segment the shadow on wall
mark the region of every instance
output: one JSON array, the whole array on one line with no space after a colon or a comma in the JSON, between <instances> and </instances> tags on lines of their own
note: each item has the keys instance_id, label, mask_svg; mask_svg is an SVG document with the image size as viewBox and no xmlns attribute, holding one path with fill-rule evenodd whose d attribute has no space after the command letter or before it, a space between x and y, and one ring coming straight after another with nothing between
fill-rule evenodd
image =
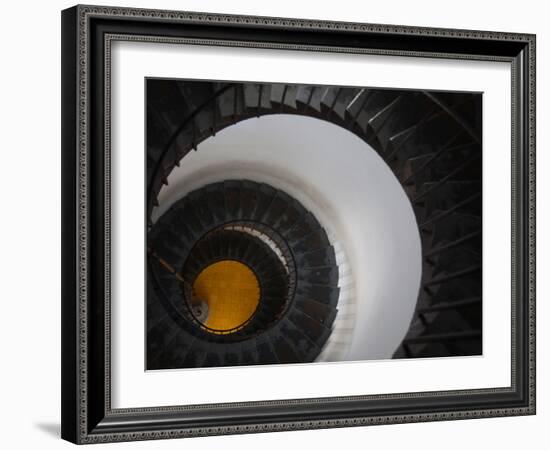
<instances>
[{"instance_id":1,"label":"shadow on wall","mask_svg":"<svg viewBox=\"0 0 550 450\"><path fill-rule=\"evenodd\" d=\"M37 423L36 422L35 427L44 433L52 437L59 438L61 437L61 427L60 423Z\"/></svg>"}]
</instances>

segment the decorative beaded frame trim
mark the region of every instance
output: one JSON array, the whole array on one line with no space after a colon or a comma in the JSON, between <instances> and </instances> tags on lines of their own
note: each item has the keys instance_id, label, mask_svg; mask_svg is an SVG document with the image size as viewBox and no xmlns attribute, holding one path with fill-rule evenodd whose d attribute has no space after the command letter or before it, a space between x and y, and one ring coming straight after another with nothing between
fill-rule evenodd
<instances>
[{"instance_id":1,"label":"decorative beaded frame trim","mask_svg":"<svg viewBox=\"0 0 550 450\"><path fill-rule=\"evenodd\" d=\"M418 27L248 16L227 15L172 11L90 6L78 6L78 70L77 77L78 99L78 157L77 161L78 215L77 271L78 275L78 387L79 443L91 443L263 432L400 423L449 420L535 414L535 50L535 35L524 34ZM519 408L502 408L417 414L392 415L325 420L299 421L249 425L204 427L121 433L87 434L87 368L88 257L88 152L87 117L88 101L88 24L90 17L126 17L182 23L239 24L254 27L274 26L281 29L308 29L369 32L392 34L528 42L529 85L527 102L529 106L528 132L528 288L528 375L529 397L528 406ZM275 401L122 409L111 409L110 380L110 183L110 91L111 43L115 40L147 42L295 50L459 59L512 62L512 117L517 108L514 101L516 65L512 58L444 53L382 50L248 42L169 38L129 35L108 35L105 39L105 194L105 292L106 416L130 413L166 412L238 406L287 405L307 404L355 399L417 398L444 395L471 395L513 391L516 381L514 366L516 357L515 332L515 315L512 316L512 385L508 388L500 388L324 398L279 400ZM512 306L516 306L516 246L515 237L517 210L512 202ZM519 151L516 144L516 123L512 120L512 199L518 196L515 161Z\"/></svg>"}]
</instances>

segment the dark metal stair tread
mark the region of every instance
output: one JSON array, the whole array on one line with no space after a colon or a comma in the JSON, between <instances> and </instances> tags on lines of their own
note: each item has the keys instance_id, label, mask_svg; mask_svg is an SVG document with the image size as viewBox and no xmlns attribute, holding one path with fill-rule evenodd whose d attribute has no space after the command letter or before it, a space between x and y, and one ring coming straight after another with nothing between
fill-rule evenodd
<instances>
[{"instance_id":1,"label":"dark metal stair tread","mask_svg":"<svg viewBox=\"0 0 550 450\"><path fill-rule=\"evenodd\" d=\"M282 265L279 260L273 260L272 264L271 269L257 270L254 268L256 273L260 280L261 285L263 290L270 289L281 289L281 286L287 286L288 282L288 274L282 269Z\"/></svg>"},{"instance_id":2,"label":"dark metal stair tread","mask_svg":"<svg viewBox=\"0 0 550 450\"><path fill-rule=\"evenodd\" d=\"M221 240L216 238L206 239L206 245L208 245L209 249L209 253L212 257L214 260L223 256L222 248L221 244Z\"/></svg>"},{"instance_id":3,"label":"dark metal stair tread","mask_svg":"<svg viewBox=\"0 0 550 450\"><path fill-rule=\"evenodd\" d=\"M337 285L338 281L338 266L327 266L329 267L306 269L299 267L297 271L297 279L313 284L318 284Z\"/></svg>"},{"instance_id":4,"label":"dark metal stair tread","mask_svg":"<svg viewBox=\"0 0 550 450\"><path fill-rule=\"evenodd\" d=\"M337 100L335 102L331 112L340 120L344 122L346 119L346 115L347 109L349 105L357 95L360 91L360 88L351 87L349 88L341 88L338 94Z\"/></svg>"},{"instance_id":5,"label":"dark metal stair tread","mask_svg":"<svg viewBox=\"0 0 550 450\"><path fill-rule=\"evenodd\" d=\"M273 198L271 203L261 220L264 224L271 225L277 222L281 216L286 210L288 207L288 198L283 195L279 190Z\"/></svg>"},{"instance_id":6,"label":"dark metal stair tread","mask_svg":"<svg viewBox=\"0 0 550 450\"><path fill-rule=\"evenodd\" d=\"M240 201L241 193L240 195L241 184L239 181L233 180L228 180L223 182L223 186L225 198L226 220L237 220L239 217Z\"/></svg>"},{"instance_id":7,"label":"dark metal stair tread","mask_svg":"<svg viewBox=\"0 0 550 450\"><path fill-rule=\"evenodd\" d=\"M335 306L337 304L339 295L339 288L335 286L312 284L297 279L295 295L295 299L299 296Z\"/></svg>"},{"instance_id":8,"label":"dark metal stair tread","mask_svg":"<svg viewBox=\"0 0 550 450\"><path fill-rule=\"evenodd\" d=\"M447 272L442 273L426 282L423 283L423 287L428 287L442 284L445 282L457 279L463 280L466 279L471 279L477 281L481 276L481 264L472 264L467 267L463 267L459 269Z\"/></svg>"},{"instance_id":9,"label":"dark metal stair tread","mask_svg":"<svg viewBox=\"0 0 550 450\"><path fill-rule=\"evenodd\" d=\"M234 255L237 259L242 260L249 260L247 255L255 251L256 245L255 239L250 238L242 239L238 244L234 250ZM246 233L241 233L244 234Z\"/></svg>"},{"instance_id":10,"label":"dark metal stair tread","mask_svg":"<svg viewBox=\"0 0 550 450\"><path fill-rule=\"evenodd\" d=\"M204 140L203 137L207 137L211 134L215 132L214 125L216 121L216 106L214 102L212 102L205 106L199 111L191 118L191 125L194 129L196 140L195 145L199 145L200 141Z\"/></svg>"},{"instance_id":11,"label":"dark metal stair tread","mask_svg":"<svg viewBox=\"0 0 550 450\"><path fill-rule=\"evenodd\" d=\"M457 308L449 308L423 313L422 316L428 323L427 330L429 329L430 325L436 323L437 325L436 332L446 332L450 330L465 331L478 331L481 338L482 318L481 311L482 313L481 303L472 304L467 307Z\"/></svg>"},{"instance_id":12,"label":"dark metal stair tread","mask_svg":"<svg viewBox=\"0 0 550 450\"><path fill-rule=\"evenodd\" d=\"M258 85L248 83L243 86L244 90L244 100L246 108L253 108L257 109L260 104L260 90Z\"/></svg>"},{"instance_id":13,"label":"dark metal stair tread","mask_svg":"<svg viewBox=\"0 0 550 450\"><path fill-rule=\"evenodd\" d=\"M233 118L235 111L235 97L236 85L229 85L230 87L224 90L217 98L216 102L219 116L223 119L226 118Z\"/></svg>"},{"instance_id":14,"label":"dark metal stair tread","mask_svg":"<svg viewBox=\"0 0 550 450\"><path fill-rule=\"evenodd\" d=\"M214 225L216 221L212 212L210 206L204 199L200 193L196 191L190 193L187 197L204 229L209 229Z\"/></svg>"},{"instance_id":15,"label":"dark metal stair tread","mask_svg":"<svg viewBox=\"0 0 550 450\"><path fill-rule=\"evenodd\" d=\"M437 259L432 276L436 276L443 272L454 272L471 266L472 265L477 265L481 264L481 255L478 253L473 251L466 247L458 247L446 252L441 253Z\"/></svg>"},{"instance_id":16,"label":"dark metal stair tread","mask_svg":"<svg viewBox=\"0 0 550 450\"><path fill-rule=\"evenodd\" d=\"M281 297L285 297L288 290L288 286L286 282L286 279L281 277L280 279L274 279L267 281L263 280L259 281L262 288L262 299L267 302L270 299L277 299Z\"/></svg>"},{"instance_id":17,"label":"dark metal stair tread","mask_svg":"<svg viewBox=\"0 0 550 450\"><path fill-rule=\"evenodd\" d=\"M306 211L299 221L298 221L291 227L286 231L282 233L283 236L289 243L297 241L301 239L315 231L318 231L321 227L319 223L313 215L308 211Z\"/></svg>"},{"instance_id":18,"label":"dark metal stair tread","mask_svg":"<svg viewBox=\"0 0 550 450\"><path fill-rule=\"evenodd\" d=\"M420 220L419 226L421 230L433 226L447 217L455 213L462 214L481 215L482 201L481 192L478 192L468 197L459 199L446 209L442 208L441 209L434 207L430 203L429 199L427 199L424 209L424 213Z\"/></svg>"},{"instance_id":19,"label":"dark metal stair tread","mask_svg":"<svg viewBox=\"0 0 550 450\"><path fill-rule=\"evenodd\" d=\"M274 363L279 363L280 361L277 354L274 350L270 341L266 334L262 334L255 338L256 346L259 359L265 364Z\"/></svg>"},{"instance_id":20,"label":"dark metal stair tread","mask_svg":"<svg viewBox=\"0 0 550 450\"><path fill-rule=\"evenodd\" d=\"M274 277L281 276L285 276L286 278L287 273L281 261L275 253L270 249L267 245L262 260L258 261L254 269L260 274L267 280ZM276 270L273 269L274 264L278 266Z\"/></svg>"},{"instance_id":21,"label":"dark metal stair tread","mask_svg":"<svg viewBox=\"0 0 550 450\"><path fill-rule=\"evenodd\" d=\"M311 99L316 86L300 85L297 90L296 97L296 103L298 108L304 108L308 106Z\"/></svg>"},{"instance_id":22,"label":"dark metal stair tread","mask_svg":"<svg viewBox=\"0 0 550 450\"><path fill-rule=\"evenodd\" d=\"M271 226L280 234L284 234L288 230L299 220L306 211L303 207L302 207L295 201L287 195L281 192L280 191L279 196L286 200L286 207L277 218L275 216Z\"/></svg>"},{"instance_id":23,"label":"dark metal stair tread","mask_svg":"<svg viewBox=\"0 0 550 450\"><path fill-rule=\"evenodd\" d=\"M312 362L312 355L320 353L321 348L315 341L311 340L303 330L298 327L290 319L284 319L279 329L281 333L293 347L293 348L300 358L300 362Z\"/></svg>"},{"instance_id":24,"label":"dark metal stair tread","mask_svg":"<svg viewBox=\"0 0 550 450\"><path fill-rule=\"evenodd\" d=\"M323 248L306 252L300 253L299 255L295 255L296 264L302 267L307 268L323 267L333 265L337 264L336 263L334 248L330 245Z\"/></svg>"},{"instance_id":25,"label":"dark metal stair tread","mask_svg":"<svg viewBox=\"0 0 550 450\"><path fill-rule=\"evenodd\" d=\"M179 223L183 223L189 231L195 234L195 239L201 235L204 231L203 226L198 217L195 205L189 202L184 202L182 203L173 205L170 211L173 214L180 217L174 218L174 222L168 221L174 223L179 219Z\"/></svg>"},{"instance_id":26,"label":"dark metal stair tread","mask_svg":"<svg viewBox=\"0 0 550 450\"><path fill-rule=\"evenodd\" d=\"M185 94L181 92L180 83L174 83L168 80L157 80L153 83L148 83L147 90L147 98L151 100L147 102L148 106L159 110L159 112L164 114L164 118L171 126L173 131L177 128L178 124L192 113L193 106L188 104Z\"/></svg>"},{"instance_id":27,"label":"dark metal stair tread","mask_svg":"<svg viewBox=\"0 0 550 450\"><path fill-rule=\"evenodd\" d=\"M259 363L259 357L257 349L255 340L251 340L242 344L241 361L241 365L253 365Z\"/></svg>"},{"instance_id":28,"label":"dark metal stair tread","mask_svg":"<svg viewBox=\"0 0 550 450\"><path fill-rule=\"evenodd\" d=\"M301 362L300 356L298 354L296 350L283 334L278 334L276 335L270 335L270 339L272 347L276 355L278 360L282 363L296 363Z\"/></svg>"},{"instance_id":29,"label":"dark metal stair tread","mask_svg":"<svg viewBox=\"0 0 550 450\"><path fill-rule=\"evenodd\" d=\"M400 149L400 153L406 160L412 156L430 152L435 152L445 146L450 137L448 129L456 130L455 133L459 132L452 120L446 113L435 113L426 120L419 124L422 132L414 133L411 137L401 144Z\"/></svg>"},{"instance_id":30,"label":"dark metal stair tread","mask_svg":"<svg viewBox=\"0 0 550 450\"><path fill-rule=\"evenodd\" d=\"M256 208L250 218L250 220L256 221L260 221L266 212L270 205L277 191L273 188L263 183L257 184L258 196L258 200L256 204Z\"/></svg>"},{"instance_id":31,"label":"dark metal stair tread","mask_svg":"<svg viewBox=\"0 0 550 450\"><path fill-rule=\"evenodd\" d=\"M272 86L270 94L270 102L275 105L272 106L274 106L281 105L286 91L287 85L285 84L274 83Z\"/></svg>"},{"instance_id":32,"label":"dark metal stair tread","mask_svg":"<svg viewBox=\"0 0 550 450\"><path fill-rule=\"evenodd\" d=\"M399 152L403 147L421 128L425 121L401 130L395 133L390 137L388 138L386 146L386 152L384 157L387 162L392 157L397 157ZM416 156L420 156L425 153L434 153L433 149L426 149L420 146L415 147L416 152L402 152L406 155L406 159ZM404 159L403 155L400 159Z\"/></svg>"},{"instance_id":33,"label":"dark metal stair tread","mask_svg":"<svg viewBox=\"0 0 550 450\"><path fill-rule=\"evenodd\" d=\"M241 182L240 218L252 218L260 200L260 195L257 188L257 185L254 183L246 181Z\"/></svg>"},{"instance_id":34,"label":"dark metal stair tread","mask_svg":"<svg viewBox=\"0 0 550 450\"><path fill-rule=\"evenodd\" d=\"M368 129L378 134L380 130L387 122L393 113L396 107L401 105L404 96L400 94L385 106L374 114L367 122Z\"/></svg>"},{"instance_id":35,"label":"dark metal stair tread","mask_svg":"<svg viewBox=\"0 0 550 450\"><path fill-rule=\"evenodd\" d=\"M192 111L198 108L205 103L205 99L211 98L215 91L214 90L211 82L207 81L194 81L192 87L184 81L178 81L175 83L189 111ZM167 80L168 84L169 80Z\"/></svg>"},{"instance_id":36,"label":"dark metal stair tread","mask_svg":"<svg viewBox=\"0 0 550 450\"><path fill-rule=\"evenodd\" d=\"M260 87L260 94L261 92L260 101L260 107L265 111L270 111L272 107L271 100L270 102L271 96L271 85L272 84L269 83L265 84L261 84Z\"/></svg>"},{"instance_id":37,"label":"dark metal stair tread","mask_svg":"<svg viewBox=\"0 0 550 450\"><path fill-rule=\"evenodd\" d=\"M446 252L453 252L455 248L466 248L474 254L481 256L482 240L482 230L480 229L462 236L453 241L447 241L430 247L427 252L424 253L425 258L432 259L441 255Z\"/></svg>"},{"instance_id":38,"label":"dark metal stair tread","mask_svg":"<svg viewBox=\"0 0 550 450\"><path fill-rule=\"evenodd\" d=\"M430 306L423 308L419 309L419 314L426 314L434 311L438 311L448 309L457 309L469 307L475 305L479 306L482 301L482 296L472 297L449 301L443 301L435 302Z\"/></svg>"},{"instance_id":39,"label":"dark metal stair tread","mask_svg":"<svg viewBox=\"0 0 550 450\"><path fill-rule=\"evenodd\" d=\"M295 299L295 307L311 317L322 323L324 326L330 326L336 317L337 313L336 307L328 304L317 301L311 298L299 297Z\"/></svg>"},{"instance_id":40,"label":"dark metal stair tread","mask_svg":"<svg viewBox=\"0 0 550 450\"><path fill-rule=\"evenodd\" d=\"M160 348L164 348L169 346L174 340L176 340L181 330L173 321L169 320L169 316L167 314L162 322L151 328L147 330L148 339L152 338L152 341L157 343Z\"/></svg>"},{"instance_id":41,"label":"dark metal stair tread","mask_svg":"<svg viewBox=\"0 0 550 450\"><path fill-rule=\"evenodd\" d=\"M225 220L226 215L225 212L225 197L223 191L223 186L220 182L215 184L209 185L204 187L203 190L205 198L204 201L209 207L212 214L218 222Z\"/></svg>"},{"instance_id":42,"label":"dark metal stair tread","mask_svg":"<svg viewBox=\"0 0 550 450\"><path fill-rule=\"evenodd\" d=\"M438 187L437 191L431 190L438 185L438 181L436 180L434 181L428 181L423 183L422 188L420 192L424 191L436 193L444 192L446 194L453 194L458 192L464 195L470 195L478 191L482 185L482 182L479 180L448 180L442 185Z\"/></svg>"},{"instance_id":43,"label":"dark metal stair tread","mask_svg":"<svg viewBox=\"0 0 550 450\"><path fill-rule=\"evenodd\" d=\"M208 352L205 356L204 363L202 364L206 367L217 367L221 366L222 358L221 360L221 355L218 354L214 352Z\"/></svg>"},{"instance_id":44,"label":"dark metal stair tread","mask_svg":"<svg viewBox=\"0 0 550 450\"><path fill-rule=\"evenodd\" d=\"M291 248L294 253L305 253L305 252L317 249L324 248L330 244L325 232L323 229L320 228L300 238L293 240L289 242Z\"/></svg>"},{"instance_id":45,"label":"dark metal stair tread","mask_svg":"<svg viewBox=\"0 0 550 450\"><path fill-rule=\"evenodd\" d=\"M202 233L202 229L199 222L197 221L191 223L187 222L186 218L181 209L175 208L171 208L162 219L162 220L168 224L164 227L158 226L155 224L149 232L149 235L152 241L156 241L162 232L167 229L174 235L174 239L187 247L191 246Z\"/></svg>"},{"instance_id":46,"label":"dark metal stair tread","mask_svg":"<svg viewBox=\"0 0 550 450\"><path fill-rule=\"evenodd\" d=\"M147 135L147 144L148 154L152 156L154 161L158 161L167 143L170 139L175 130L171 126L170 124L166 122L165 118L157 108L149 105L147 108L147 120L150 131Z\"/></svg>"},{"instance_id":47,"label":"dark metal stair tread","mask_svg":"<svg viewBox=\"0 0 550 450\"><path fill-rule=\"evenodd\" d=\"M452 301L456 299L470 298L473 297L480 296L482 292L481 284L476 282L464 282L464 280L456 279L442 285L431 288L436 290L429 295L425 292L421 295L426 296L429 300L429 304L436 304L445 301Z\"/></svg>"},{"instance_id":48,"label":"dark metal stair tread","mask_svg":"<svg viewBox=\"0 0 550 450\"><path fill-rule=\"evenodd\" d=\"M331 112L333 107L336 102L341 88L337 87L329 86L331 87L325 87L322 95L320 103L321 108L321 112L325 117Z\"/></svg>"},{"instance_id":49,"label":"dark metal stair tread","mask_svg":"<svg viewBox=\"0 0 550 450\"><path fill-rule=\"evenodd\" d=\"M411 185L417 183L419 176L424 170L429 169L429 163L432 162L438 153L436 152L431 152L420 155L416 155L411 157L406 160L403 166L402 170L404 177L401 181L407 185ZM427 180L423 180L420 182L424 182Z\"/></svg>"},{"instance_id":50,"label":"dark metal stair tread","mask_svg":"<svg viewBox=\"0 0 550 450\"><path fill-rule=\"evenodd\" d=\"M152 319L147 321L147 334L151 331L158 330L162 330L171 325L167 322L172 319L170 317L166 312L158 303L152 303L148 302L147 307L147 316Z\"/></svg>"},{"instance_id":51,"label":"dark metal stair tread","mask_svg":"<svg viewBox=\"0 0 550 450\"><path fill-rule=\"evenodd\" d=\"M476 215L457 213L452 213L435 224L433 229L432 246L442 242L453 241L463 236L468 235L476 231L481 230L482 222L481 217Z\"/></svg>"},{"instance_id":52,"label":"dark metal stair tread","mask_svg":"<svg viewBox=\"0 0 550 450\"><path fill-rule=\"evenodd\" d=\"M413 164L414 180L419 187L424 183L435 182L443 177L450 172L464 161L468 160L481 151L480 145L472 141L464 142L454 142L443 145L436 151L422 155L411 156L406 163ZM418 162L426 155L431 155L431 159L426 159L421 166Z\"/></svg>"},{"instance_id":53,"label":"dark metal stair tread","mask_svg":"<svg viewBox=\"0 0 550 450\"><path fill-rule=\"evenodd\" d=\"M322 86L315 86L312 94L310 98L309 105L310 108L320 114L321 112L321 101L324 91L325 88Z\"/></svg>"},{"instance_id":54,"label":"dark metal stair tread","mask_svg":"<svg viewBox=\"0 0 550 450\"><path fill-rule=\"evenodd\" d=\"M402 93L384 110L372 119L369 123L370 127L376 131L378 138L385 149L394 148L388 145L392 140L395 134L414 126L422 124L437 112L437 106L427 99L423 99L421 95L417 93ZM400 115L394 114L397 107Z\"/></svg>"},{"instance_id":55,"label":"dark metal stair tread","mask_svg":"<svg viewBox=\"0 0 550 450\"><path fill-rule=\"evenodd\" d=\"M355 122L364 133L366 132L370 120L377 114L389 105L400 95L400 91L386 90L375 90L366 100L359 114L357 114Z\"/></svg>"},{"instance_id":56,"label":"dark metal stair tread","mask_svg":"<svg viewBox=\"0 0 550 450\"><path fill-rule=\"evenodd\" d=\"M241 353L239 352L232 353L228 352L223 355L223 366L237 366L241 365Z\"/></svg>"},{"instance_id":57,"label":"dark metal stair tread","mask_svg":"<svg viewBox=\"0 0 550 450\"><path fill-rule=\"evenodd\" d=\"M159 257L160 257L172 265L177 263L181 254L186 254L189 248L186 241L182 240L182 235L177 235L170 230L165 228L156 233L154 238L150 238L150 249Z\"/></svg>"},{"instance_id":58,"label":"dark metal stair tread","mask_svg":"<svg viewBox=\"0 0 550 450\"><path fill-rule=\"evenodd\" d=\"M309 316L305 313L296 309L294 309L288 312L287 319L291 321L307 335L310 340L317 343L320 348L330 336L331 330L330 326L325 326L324 324Z\"/></svg>"},{"instance_id":59,"label":"dark metal stair tread","mask_svg":"<svg viewBox=\"0 0 550 450\"><path fill-rule=\"evenodd\" d=\"M179 351L174 351L174 360L176 367L195 367L195 364L201 364L206 356L205 352L201 351L197 345L198 343L196 338L184 332L179 335L177 339L176 348Z\"/></svg>"},{"instance_id":60,"label":"dark metal stair tread","mask_svg":"<svg viewBox=\"0 0 550 450\"><path fill-rule=\"evenodd\" d=\"M245 233L233 232L228 234L226 238L227 242L227 257L230 259L237 257L239 248L243 241L248 236L243 236Z\"/></svg>"},{"instance_id":61,"label":"dark metal stair tread","mask_svg":"<svg viewBox=\"0 0 550 450\"><path fill-rule=\"evenodd\" d=\"M297 85L287 85L283 99L283 103L284 109L288 111L288 110L295 111L297 108L296 101L297 89Z\"/></svg>"},{"instance_id":62,"label":"dark metal stair tread","mask_svg":"<svg viewBox=\"0 0 550 450\"><path fill-rule=\"evenodd\" d=\"M357 89L355 96L348 103L346 107L345 118L355 125L355 119L358 115L362 109L366 102L370 94L372 94L373 90L368 88Z\"/></svg>"}]
</instances>

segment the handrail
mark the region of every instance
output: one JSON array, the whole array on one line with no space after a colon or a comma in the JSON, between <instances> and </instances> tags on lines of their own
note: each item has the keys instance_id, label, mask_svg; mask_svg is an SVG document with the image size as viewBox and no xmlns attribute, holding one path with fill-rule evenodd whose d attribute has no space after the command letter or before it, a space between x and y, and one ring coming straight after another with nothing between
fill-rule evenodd
<instances>
[{"instance_id":1,"label":"handrail","mask_svg":"<svg viewBox=\"0 0 550 450\"><path fill-rule=\"evenodd\" d=\"M183 121L179 127L175 131L167 142L157 163L148 189L148 195L147 197L149 202L154 201L151 197L154 182L163 166L162 162L175 141L181 132L187 127L189 123L193 122L193 131L195 134L195 129L194 118L222 94L232 88L237 89L237 84L230 84L217 91L199 106L187 117ZM197 146L194 138L193 140L193 146ZM215 109L214 114L215 116Z\"/></svg>"}]
</instances>

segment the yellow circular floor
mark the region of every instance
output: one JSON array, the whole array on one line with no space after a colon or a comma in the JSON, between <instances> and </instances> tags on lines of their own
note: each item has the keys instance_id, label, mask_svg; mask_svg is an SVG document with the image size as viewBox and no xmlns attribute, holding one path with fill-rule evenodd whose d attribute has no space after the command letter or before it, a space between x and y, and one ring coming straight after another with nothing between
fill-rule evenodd
<instances>
[{"instance_id":1,"label":"yellow circular floor","mask_svg":"<svg viewBox=\"0 0 550 450\"><path fill-rule=\"evenodd\" d=\"M244 264L231 260L225 260L208 265L198 276L193 283L194 302L205 302L208 306L208 316L204 324L209 328L223 332L231 330L245 323L254 314L260 299L260 288L258 280L252 270Z\"/></svg>"}]
</instances>

